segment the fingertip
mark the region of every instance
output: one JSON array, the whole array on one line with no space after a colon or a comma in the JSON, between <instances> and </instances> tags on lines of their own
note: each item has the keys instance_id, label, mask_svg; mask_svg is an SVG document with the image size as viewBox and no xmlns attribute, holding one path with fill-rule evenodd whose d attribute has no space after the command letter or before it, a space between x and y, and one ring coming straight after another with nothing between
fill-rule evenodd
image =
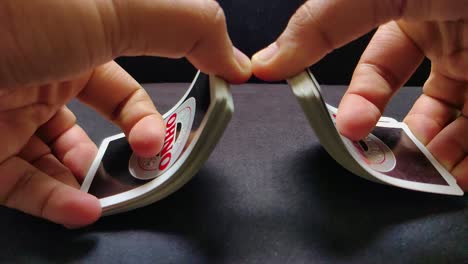
<instances>
[{"instance_id":1,"label":"fingertip","mask_svg":"<svg viewBox=\"0 0 468 264\"><path fill-rule=\"evenodd\" d=\"M159 153L162 148L164 142L165 132L165 126L164 121L160 115L154 114L145 117L135 124L135 125L130 132L128 138L130 144L134 152L138 155L142 157L151 157Z\"/></svg>"},{"instance_id":2,"label":"fingertip","mask_svg":"<svg viewBox=\"0 0 468 264\"><path fill-rule=\"evenodd\" d=\"M59 223L69 228L80 228L91 224L97 221L100 217L102 213L102 209L98 198L90 194L81 191L70 186L62 185L53 195L42 213L42 216L56 223Z\"/></svg>"},{"instance_id":3,"label":"fingertip","mask_svg":"<svg viewBox=\"0 0 468 264\"><path fill-rule=\"evenodd\" d=\"M271 44L267 47L252 56L252 71L255 76L260 79L271 82L284 80L293 76L304 70L316 61L313 57L308 54L304 47L302 47L300 43L295 43L284 37L280 37L277 41Z\"/></svg>"},{"instance_id":4,"label":"fingertip","mask_svg":"<svg viewBox=\"0 0 468 264\"><path fill-rule=\"evenodd\" d=\"M279 51L279 47L277 43L273 41L270 45L254 54L252 57L252 62L255 62L256 65L266 65L271 61L272 61Z\"/></svg>"},{"instance_id":5,"label":"fingertip","mask_svg":"<svg viewBox=\"0 0 468 264\"><path fill-rule=\"evenodd\" d=\"M98 198L89 194L85 193L81 193L64 205L64 212L70 212L68 215L68 219L64 219L63 224L66 227L70 229L75 229L84 227L94 223L101 217L102 213L102 209Z\"/></svg>"},{"instance_id":6,"label":"fingertip","mask_svg":"<svg viewBox=\"0 0 468 264\"><path fill-rule=\"evenodd\" d=\"M337 127L339 132L344 136L352 140L360 140L368 135L379 119L381 114L377 107L376 107L364 98L357 95L349 94L342 99L337 115Z\"/></svg>"},{"instance_id":7,"label":"fingertip","mask_svg":"<svg viewBox=\"0 0 468 264\"><path fill-rule=\"evenodd\" d=\"M233 47L234 56L239 68L240 72L239 77L233 78L232 77L229 81L230 83L237 84L243 83L245 82L251 77L252 73L252 65L250 60L248 56L245 55L245 54L235 47Z\"/></svg>"},{"instance_id":8,"label":"fingertip","mask_svg":"<svg viewBox=\"0 0 468 264\"><path fill-rule=\"evenodd\" d=\"M275 42L265 48L259 51L253 55L251 59L252 67L252 73L258 78L267 81L275 81L279 79L276 75L274 71L274 67L273 63L275 58L279 52L279 45Z\"/></svg>"}]
</instances>

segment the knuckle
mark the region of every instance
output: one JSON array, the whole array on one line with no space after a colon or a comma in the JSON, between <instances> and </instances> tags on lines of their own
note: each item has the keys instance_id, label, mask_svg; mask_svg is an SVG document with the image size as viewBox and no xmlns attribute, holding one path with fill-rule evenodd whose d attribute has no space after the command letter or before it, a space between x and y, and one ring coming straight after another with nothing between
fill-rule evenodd
<instances>
[{"instance_id":1,"label":"knuckle","mask_svg":"<svg viewBox=\"0 0 468 264\"><path fill-rule=\"evenodd\" d=\"M203 20L204 20L209 24L215 26L225 26L226 22L225 21L225 14L222 8L219 4L218 2L211 0L207 1L203 1L203 4L202 8L201 13L203 16Z\"/></svg>"},{"instance_id":2,"label":"knuckle","mask_svg":"<svg viewBox=\"0 0 468 264\"><path fill-rule=\"evenodd\" d=\"M27 190L28 186L32 181L34 177L38 177L40 173L36 170L24 170L19 176L14 184L10 187L2 198L2 204L3 204L8 207L13 208L17 208L19 205L24 190Z\"/></svg>"},{"instance_id":3,"label":"knuckle","mask_svg":"<svg viewBox=\"0 0 468 264\"><path fill-rule=\"evenodd\" d=\"M407 6L408 4L408 0L389 0L388 7L388 9L385 5L381 5L379 6L383 6L382 10L384 13L387 9L388 11L386 12L389 12L391 17L399 18L403 16L406 12ZM374 3L375 5L379 5L380 1L375 1Z\"/></svg>"},{"instance_id":4,"label":"knuckle","mask_svg":"<svg viewBox=\"0 0 468 264\"><path fill-rule=\"evenodd\" d=\"M292 25L298 27L296 28L301 28L306 27L311 23L313 23L313 13L311 3L310 1L307 1L296 11L292 17L291 22Z\"/></svg>"},{"instance_id":5,"label":"knuckle","mask_svg":"<svg viewBox=\"0 0 468 264\"><path fill-rule=\"evenodd\" d=\"M329 32L325 29L323 24L319 21L311 2L309 0L299 8L293 16L289 23L288 28L292 34L289 34L289 37L292 38L295 43L300 43L305 44L310 38L310 36L314 36L314 40L326 51L330 51L335 49L335 45Z\"/></svg>"},{"instance_id":6,"label":"knuckle","mask_svg":"<svg viewBox=\"0 0 468 264\"><path fill-rule=\"evenodd\" d=\"M55 194L59 192L60 188L60 186L57 182L57 184L53 185L48 191L45 196L40 203L38 210L37 215L43 218L49 219L47 209L50 208L51 201L52 201Z\"/></svg>"}]
</instances>

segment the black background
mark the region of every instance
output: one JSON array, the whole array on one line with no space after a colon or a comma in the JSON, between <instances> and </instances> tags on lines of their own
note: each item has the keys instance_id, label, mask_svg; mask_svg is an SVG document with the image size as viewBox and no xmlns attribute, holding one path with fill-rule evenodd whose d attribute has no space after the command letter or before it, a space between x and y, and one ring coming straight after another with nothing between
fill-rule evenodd
<instances>
[{"instance_id":1,"label":"black background","mask_svg":"<svg viewBox=\"0 0 468 264\"><path fill-rule=\"evenodd\" d=\"M276 39L285 28L289 19L304 1L296 0L220 0L219 3L225 12L229 33L234 45L250 57L259 50L265 47ZM144 57L132 58L124 57L117 59L118 63L140 82L144 83L153 82L190 82L196 70L185 60L173 60L164 58ZM314 73L322 84L348 84L351 78L353 70L373 33L370 33L333 52L312 67ZM421 67L410 80L407 85L421 86L428 75L431 64L426 60ZM252 78L249 82L261 82L257 78Z\"/></svg>"}]
</instances>

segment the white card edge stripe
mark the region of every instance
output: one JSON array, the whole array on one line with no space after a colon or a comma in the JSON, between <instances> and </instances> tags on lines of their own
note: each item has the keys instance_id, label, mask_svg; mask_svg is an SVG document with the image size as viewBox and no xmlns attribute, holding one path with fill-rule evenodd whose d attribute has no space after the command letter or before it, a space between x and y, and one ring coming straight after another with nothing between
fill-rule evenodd
<instances>
[{"instance_id":1,"label":"white card edge stripe","mask_svg":"<svg viewBox=\"0 0 468 264\"><path fill-rule=\"evenodd\" d=\"M212 132L215 131L216 141L210 146L205 141L201 143L207 136L202 133L197 134L187 149L164 175L167 173L166 179L161 179L159 184L155 184L154 181L158 180L161 176L143 185L120 194L100 199L103 210L103 215L110 215L138 208L155 202L169 195L178 189L191 179L204 163L221 137L232 116L234 108L232 97L230 93L228 84L223 80L215 76L210 76L210 89L212 96L212 103L207 111L219 116L223 111L224 119L220 120L211 114L207 114L211 120L215 120L218 122L211 122L210 131L210 137L213 138ZM206 127L210 124L205 117L199 127ZM122 194L127 197L119 197L119 203L115 203L116 196ZM199 152L195 155L191 152L195 148L200 148ZM180 167L191 165L185 170L181 171ZM226 94L223 96L219 95L223 90ZM221 84L224 89L219 88Z\"/></svg>"},{"instance_id":2,"label":"white card edge stripe","mask_svg":"<svg viewBox=\"0 0 468 264\"><path fill-rule=\"evenodd\" d=\"M310 93L311 91L321 104L321 108L325 109L327 107L320 94L320 88L312 73L309 71L305 71L300 74L287 80L297 98L301 104L310 123L314 129L322 144L332 157L344 167L358 176L360 176L366 179L397 186L403 188L427 192L457 195L463 195L463 193L457 184L453 185L451 180L447 181L448 186L430 184L426 184L402 180L390 177L383 174L376 176L374 172L362 165L356 157L348 150L349 146L342 140L343 146L346 151L344 151L344 156L348 156L348 158L343 158L343 152L340 156L332 151L332 146L341 148L340 144L330 143L324 136L319 125L315 124L316 120L311 115L308 110L311 106ZM383 121L382 124L395 125L399 124L401 122L387 122ZM411 183L410 187L401 184L401 182ZM303 84L304 79L308 80L308 85ZM356 170L356 164L360 168ZM437 186L438 190L432 187ZM333 123L330 118L329 122ZM334 126L334 131L337 131ZM441 175L446 179L442 173ZM437 166L433 166L437 169ZM416 189L413 187L419 187Z\"/></svg>"},{"instance_id":3,"label":"white card edge stripe","mask_svg":"<svg viewBox=\"0 0 468 264\"><path fill-rule=\"evenodd\" d=\"M104 154L107 149L109 142L120 138L125 137L124 133L120 133L106 138L103 140L99 147L98 153L97 153L95 158L87 174L84 179L82 184L80 188L80 190L84 192L88 192L95 175L96 171L97 171L102 160Z\"/></svg>"}]
</instances>

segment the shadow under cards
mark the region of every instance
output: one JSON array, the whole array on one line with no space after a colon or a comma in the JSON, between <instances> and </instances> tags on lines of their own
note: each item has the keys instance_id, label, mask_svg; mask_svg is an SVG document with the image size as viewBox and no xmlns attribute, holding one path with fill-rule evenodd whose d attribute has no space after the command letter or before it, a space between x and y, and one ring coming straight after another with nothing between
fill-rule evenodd
<instances>
[{"instance_id":1,"label":"shadow under cards","mask_svg":"<svg viewBox=\"0 0 468 264\"><path fill-rule=\"evenodd\" d=\"M304 210L302 214L304 225L300 227L306 241L320 240L328 251L337 255L350 255L374 243L377 238L396 226L408 224L408 227L414 227L414 223L425 226L431 225L431 219L441 216L443 222L450 224L451 218L450 213L455 212L459 217L453 218L452 225L460 224L459 229L452 232L460 232L468 230L466 219L468 215L468 197L457 197L417 192L371 182L349 172L336 162L319 144L312 147L303 149L289 159L291 180L295 181L298 205ZM453 252L463 252L462 246L458 245ZM465 242L459 240L458 244L468 242L465 238ZM457 237L461 238L465 236L460 233ZM427 234L420 237L427 238ZM314 223L306 226L305 223ZM446 234L445 240L450 236ZM456 245L457 241L452 244Z\"/></svg>"}]
</instances>

